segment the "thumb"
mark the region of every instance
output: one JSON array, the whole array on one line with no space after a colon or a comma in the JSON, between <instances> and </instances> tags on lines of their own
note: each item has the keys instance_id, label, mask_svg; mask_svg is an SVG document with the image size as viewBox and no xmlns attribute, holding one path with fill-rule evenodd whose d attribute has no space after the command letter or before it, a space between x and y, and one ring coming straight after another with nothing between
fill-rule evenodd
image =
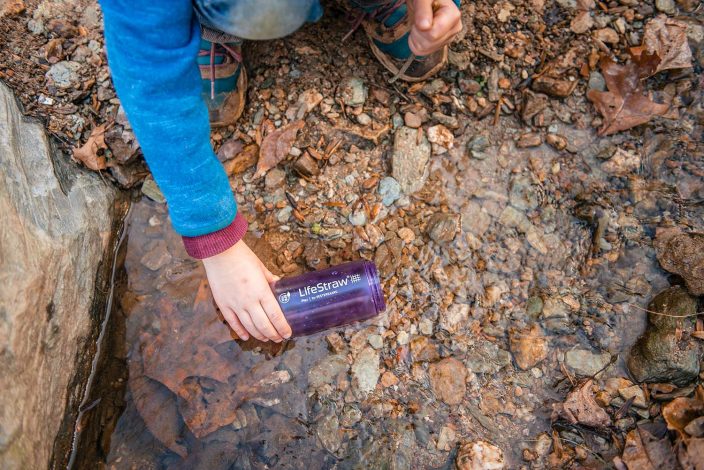
<instances>
[{"instance_id":1,"label":"thumb","mask_svg":"<svg viewBox=\"0 0 704 470\"><path fill-rule=\"evenodd\" d=\"M414 23L417 28L422 31L426 31L432 29L433 19L433 0L414 0Z\"/></svg>"},{"instance_id":2,"label":"thumb","mask_svg":"<svg viewBox=\"0 0 704 470\"><path fill-rule=\"evenodd\" d=\"M263 272L266 280L269 284L272 284L280 280L280 276L275 275L269 271L263 263L262 262L261 267Z\"/></svg>"}]
</instances>

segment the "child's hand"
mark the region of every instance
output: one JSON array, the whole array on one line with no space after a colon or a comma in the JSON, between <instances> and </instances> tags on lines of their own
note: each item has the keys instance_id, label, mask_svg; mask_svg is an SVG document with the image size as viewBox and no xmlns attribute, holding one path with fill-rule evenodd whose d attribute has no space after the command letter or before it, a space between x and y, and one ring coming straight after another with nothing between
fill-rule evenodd
<instances>
[{"instance_id":1,"label":"child's hand","mask_svg":"<svg viewBox=\"0 0 704 470\"><path fill-rule=\"evenodd\" d=\"M413 22L408 41L410 48L415 55L424 56L433 53L452 40L455 35L461 31L462 27L460 11L452 0L414 0L413 7Z\"/></svg>"},{"instance_id":2,"label":"child's hand","mask_svg":"<svg viewBox=\"0 0 704 470\"><path fill-rule=\"evenodd\" d=\"M291 330L269 285L280 279L269 271L242 240L229 249L217 255L203 260L214 299L229 324L241 339L247 340L250 334L259 340L280 342L291 335Z\"/></svg>"}]
</instances>

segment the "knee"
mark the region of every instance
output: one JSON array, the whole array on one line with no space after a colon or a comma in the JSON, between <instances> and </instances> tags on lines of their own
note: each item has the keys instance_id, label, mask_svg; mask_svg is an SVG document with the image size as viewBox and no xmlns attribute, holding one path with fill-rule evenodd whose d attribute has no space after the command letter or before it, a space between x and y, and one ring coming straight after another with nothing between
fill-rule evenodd
<instances>
[{"instance_id":1,"label":"knee","mask_svg":"<svg viewBox=\"0 0 704 470\"><path fill-rule=\"evenodd\" d=\"M202 24L211 28L246 39L256 40L280 38L294 32L311 17L311 12L320 8L318 0L194 0L194 6L195 10Z\"/></svg>"}]
</instances>

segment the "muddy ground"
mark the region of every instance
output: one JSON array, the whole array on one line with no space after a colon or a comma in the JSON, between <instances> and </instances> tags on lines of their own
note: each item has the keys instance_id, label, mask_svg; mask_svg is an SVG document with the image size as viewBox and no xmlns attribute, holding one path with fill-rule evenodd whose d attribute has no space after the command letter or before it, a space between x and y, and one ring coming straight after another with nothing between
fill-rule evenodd
<instances>
[{"instance_id":1,"label":"muddy ground","mask_svg":"<svg viewBox=\"0 0 704 470\"><path fill-rule=\"evenodd\" d=\"M78 425L82 432L71 457L78 468L365 468L701 468L703 447L702 318L697 317L703 262L698 258L704 215L701 3L693 2L475 1L462 6L465 28L451 48L450 65L434 80L415 85L393 82L371 54L361 30L342 43L351 25L336 4L327 4L325 19L282 40L245 44L244 55L250 79L247 110L236 126L212 132L212 141L231 178L240 208L250 221L249 243L273 272L288 276L358 258L374 259L380 269L388 307L385 313L369 322L276 345L234 341L214 307L201 265L188 257L169 224L166 207L148 174L110 83L102 41L99 9L90 0L28 2L24 11L1 18L0 78L14 88L28 113L43 120L67 157L103 125L105 143L89 163L133 195L106 354ZM640 88L622 91L650 99L626 102L616 114L602 115L588 98L611 84L604 56L624 65L636 60L628 50L647 41L646 25L654 21L669 28L660 59L675 49L674 67L643 75ZM277 128L305 121L286 157L262 177L254 177L261 143ZM59 438L54 455L61 467L72 453L71 440ZM691 51L690 67L681 67L685 47Z\"/></svg>"}]
</instances>

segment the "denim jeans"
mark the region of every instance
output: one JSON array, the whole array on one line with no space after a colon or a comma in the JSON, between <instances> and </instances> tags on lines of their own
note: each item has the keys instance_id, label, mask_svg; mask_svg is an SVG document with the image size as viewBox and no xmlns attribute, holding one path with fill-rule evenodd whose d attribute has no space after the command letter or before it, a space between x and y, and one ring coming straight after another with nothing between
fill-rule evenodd
<instances>
[{"instance_id":1,"label":"denim jeans","mask_svg":"<svg viewBox=\"0 0 704 470\"><path fill-rule=\"evenodd\" d=\"M322 8L318 0L193 0L194 9L200 21L203 26L248 40L264 40L284 37L294 32L306 22L313 22L319 20L322 15Z\"/></svg>"}]
</instances>

